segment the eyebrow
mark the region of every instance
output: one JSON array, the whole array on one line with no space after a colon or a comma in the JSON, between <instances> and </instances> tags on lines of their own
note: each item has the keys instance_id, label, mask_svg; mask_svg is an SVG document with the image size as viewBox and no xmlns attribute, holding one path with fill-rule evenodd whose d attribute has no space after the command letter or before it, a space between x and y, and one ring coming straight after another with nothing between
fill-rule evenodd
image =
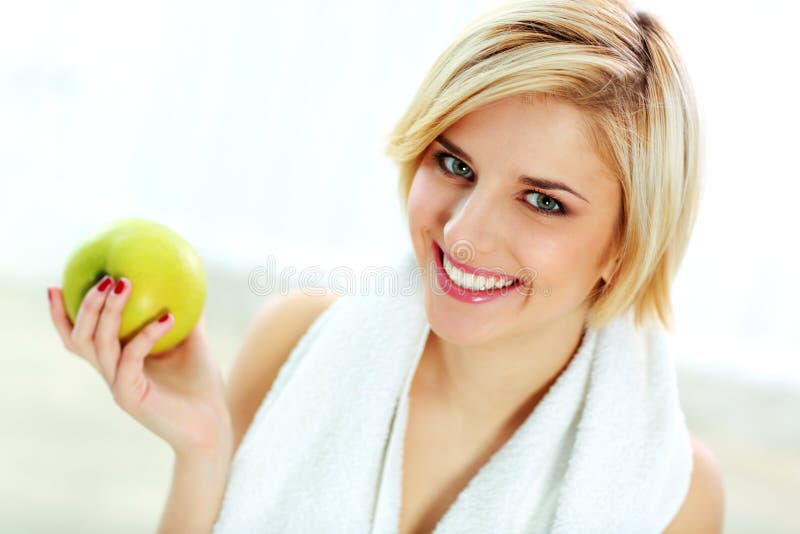
<instances>
[{"instance_id":1,"label":"eyebrow","mask_svg":"<svg viewBox=\"0 0 800 534\"><path fill-rule=\"evenodd\" d=\"M549 190L562 190L568 192L590 204L590 202L582 195L564 183L559 181L537 177L521 176L517 179L520 183ZM472 166L473 164L469 156L460 148L442 135L439 135L435 140L456 155L463 159Z\"/></svg>"}]
</instances>

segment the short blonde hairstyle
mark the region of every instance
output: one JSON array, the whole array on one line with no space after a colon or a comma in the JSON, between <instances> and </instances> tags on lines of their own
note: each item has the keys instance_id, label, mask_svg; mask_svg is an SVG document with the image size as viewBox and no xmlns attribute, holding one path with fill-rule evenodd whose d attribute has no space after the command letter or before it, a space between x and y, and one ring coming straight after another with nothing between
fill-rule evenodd
<instances>
[{"instance_id":1,"label":"short blonde hairstyle","mask_svg":"<svg viewBox=\"0 0 800 534\"><path fill-rule=\"evenodd\" d=\"M388 137L386 153L399 166L399 195L406 218L408 194L423 154L436 137L466 114L503 97L540 95L562 99L584 110L589 133L598 153L618 177L622 192L622 207L615 236L620 254L614 275L592 295L588 324L598 329L615 316L632 309L636 326L655 319L671 330L672 312L670 289L689 242L699 204L701 185L699 175L700 137L695 99L689 78L673 40L655 16L635 10L621 0L532 0L506 3L489 10L468 25L434 63L406 111Z\"/></svg>"}]
</instances>

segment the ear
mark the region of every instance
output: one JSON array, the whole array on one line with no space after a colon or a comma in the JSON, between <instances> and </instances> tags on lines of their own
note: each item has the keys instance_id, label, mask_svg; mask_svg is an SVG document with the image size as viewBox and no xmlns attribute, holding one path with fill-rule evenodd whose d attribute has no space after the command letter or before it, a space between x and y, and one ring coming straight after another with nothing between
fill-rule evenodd
<instances>
[{"instance_id":1,"label":"ear","mask_svg":"<svg viewBox=\"0 0 800 534\"><path fill-rule=\"evenodd\" d=\"M601 278L604 284L610 283L610 282L616 274L621 259L619 255L618 255L609 259L604 266L601 272Z\"/></svg>"},{"instance_id":2,"label":"ear","mask_svg":"<svg viewBox=\"0 0 800 534\"><path fill-rule=\"evenodd\" d=\"M611 283L616 275L623 254L622 237L619 233L615 233L612 237L604 256L601 260L600 272L603 285Z\"/></svg>"}]
</instances>

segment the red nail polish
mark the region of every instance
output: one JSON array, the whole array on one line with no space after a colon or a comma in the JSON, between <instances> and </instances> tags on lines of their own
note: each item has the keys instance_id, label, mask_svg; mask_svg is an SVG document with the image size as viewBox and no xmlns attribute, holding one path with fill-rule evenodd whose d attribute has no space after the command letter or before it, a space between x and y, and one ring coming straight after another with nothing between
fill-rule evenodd
<instances>
[{"instance_id":1,"label":"red nail polish","mask_svg":"<svg viewBox=\"0 0 800 534\"><path fill-rule=\"evenodd\" d=\"M165 322L168 320L169 316L168 312L167 314L165 314L161 317L159 318L158 322L161 323Z\"/></svg>"},{"instance_id":2,"label":"red nail polish","mask_svg":"<svg viewBox=\"0 0 800 534\"><path fill-rule=\"evenodd\" d=\"M116 294L120 294L125 289L125 285L124 281L121 279L119 280L118 280L114 289L114 293Z\"/></svg>"},{"instance_id":3,"label":"red nail polish","mask_svg":"<svg viewBox=\"0 0 800 534\"><path fill-rule=\"evenodd\" d=\"M97 288L99 292L103 292L108 288L112 281L110 277L106 276L101 283Z\"/></svg>"}]
</instances>

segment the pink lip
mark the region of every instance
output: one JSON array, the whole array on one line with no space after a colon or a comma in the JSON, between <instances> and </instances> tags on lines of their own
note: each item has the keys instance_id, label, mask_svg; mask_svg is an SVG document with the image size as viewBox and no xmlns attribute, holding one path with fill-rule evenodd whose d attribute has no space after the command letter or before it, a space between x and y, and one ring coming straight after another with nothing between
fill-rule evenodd
<instances>
[{"instance_id":1,"label":"pink lip","mask_svg":"<svg viewBox=\"0 0 800 534\"><path fill-rule=\"evenodd\" d=\"M512 292L519 284L519 282L503 288L487 290L472 290L458 286L452 282L445 272L440 253L441 249L434 240L431 247L435 259L436 269L436 279L440 287L450 296L462 302L471 303L482 303L497 299ZM476 272L476 269L464 269L470 272ZM497 275L488 270L488 274L495 276ZM483 270L477 270L478 273L487 271ZM452 263L461 266L457 262ZM513 277L507 279L516 280Z\"/></svg>"}]
</instances>

